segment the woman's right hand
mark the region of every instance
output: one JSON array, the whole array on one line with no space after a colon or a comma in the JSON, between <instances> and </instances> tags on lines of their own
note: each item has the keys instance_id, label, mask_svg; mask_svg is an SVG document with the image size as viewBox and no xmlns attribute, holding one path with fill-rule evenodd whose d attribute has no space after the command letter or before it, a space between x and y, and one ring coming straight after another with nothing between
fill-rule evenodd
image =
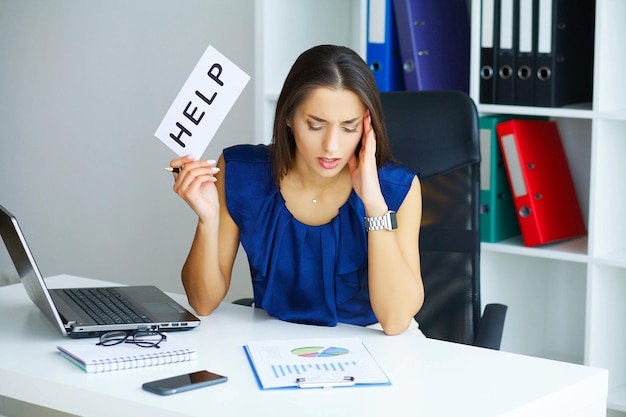
<instances>
[{"instance_id":1,"label":"woman's right hand","mask_svg":"<svg viewBox=\"0 0 626 417\"><path fill-rule=\"evenodd\" d=\"M219 204L218 193L215 184L216 179L213 175L221 170L215 166L216 161L212 160L196 160L192 155L171 160L170 167L179 169L179 173L173 173L175 181L173 188L175 193L179 195L194 211L198 216L200 221L207 222L219 216Z\"/></svg>"}]
</instances>

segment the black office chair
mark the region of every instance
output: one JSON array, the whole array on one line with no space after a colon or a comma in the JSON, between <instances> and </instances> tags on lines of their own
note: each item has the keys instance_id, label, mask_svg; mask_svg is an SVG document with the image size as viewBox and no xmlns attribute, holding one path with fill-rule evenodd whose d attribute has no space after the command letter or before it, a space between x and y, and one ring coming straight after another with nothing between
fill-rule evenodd
<instances>
[{"instance_id":1,"label":"black office chair","mask_svg":"<svg viewBox=\"0 0 626 417\"><path fill-rule=\"evenodd\" d=\"M423 214L420 242L421 270L425 289L425 303L416 317L422 331L427 337L499 350L507 307L500 304L488 304L481 318L480 285L480 239L479 218L480 196L480 157L477 113L473 102L466 94L454 91L422 91L418 92L392 92L380 93L393 154L398 161L420 173L423 198ZM248 298L233 301L237 304L252 305L253 299Z\"/></svg>"},{"instance_id":2,"label":"black office chair","mask_svg":"<svg viewBox=\"0 0 626 417\"><path fill-rule=\"evenodd\" d=\"M403 91L381 93L384 114L393 155L398 161L420 173L423 199L423 216L420 237L421 270L425 289L425 303L416 318L423 333L428 337L495 349L499 350L507 307L500 304L487 305L481 318L480 285L480 231L479 226L480 194L480 155L477 111L473 102L466 94L454 91Z\"/></svg>"}]
</instances>

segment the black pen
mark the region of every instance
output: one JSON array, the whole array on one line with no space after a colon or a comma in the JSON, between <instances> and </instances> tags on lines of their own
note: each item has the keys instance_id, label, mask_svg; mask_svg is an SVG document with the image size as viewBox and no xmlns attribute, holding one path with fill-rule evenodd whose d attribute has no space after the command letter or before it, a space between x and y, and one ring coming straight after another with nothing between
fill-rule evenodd
<instances>
[{"instance_id":1,"label":"black pen","mask_svg":"<svg viewBox=\"0 0 626 417\"><path fill-rule=\"evenodd\" d=\"M179 173L180 171L181 170L177 167L168 167L164 168L166 171L174 173Z\"/></svg>"}]
</instances>

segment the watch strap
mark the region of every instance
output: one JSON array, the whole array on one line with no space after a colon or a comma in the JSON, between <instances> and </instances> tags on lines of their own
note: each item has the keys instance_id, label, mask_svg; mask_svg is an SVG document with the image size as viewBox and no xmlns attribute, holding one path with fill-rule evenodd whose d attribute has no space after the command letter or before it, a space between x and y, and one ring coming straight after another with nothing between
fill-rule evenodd
<instances>
[{"instance_id":1,"label":"watch strap","mask_svg":"<svg viewBox=\"0 0 626 417\"><path fill-rule=\"evenodd\" d=\"M382 216L365 217L364 219L366 231L387 230L396 230L397 228L396 211L389 211Z\"/></svg>"}]
</instances>

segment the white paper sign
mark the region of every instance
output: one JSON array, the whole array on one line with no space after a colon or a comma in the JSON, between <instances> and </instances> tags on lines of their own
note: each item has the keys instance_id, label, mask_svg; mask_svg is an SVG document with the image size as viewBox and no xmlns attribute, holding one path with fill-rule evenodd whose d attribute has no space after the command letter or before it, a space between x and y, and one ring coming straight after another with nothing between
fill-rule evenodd
<instances>
[{"instance_id":1,"label":"white paper sign","mask_svg":"<svg viewBox=\"0 0 626 417\"><path fill-rule=\"evenodd\" d=\"M217 130L250 79L248 75L214 48L209 46L190 75L165 116L154 135L180 156L193 155L197 158L201 156L212 139Z\"/></svg>"}]
</instances>

